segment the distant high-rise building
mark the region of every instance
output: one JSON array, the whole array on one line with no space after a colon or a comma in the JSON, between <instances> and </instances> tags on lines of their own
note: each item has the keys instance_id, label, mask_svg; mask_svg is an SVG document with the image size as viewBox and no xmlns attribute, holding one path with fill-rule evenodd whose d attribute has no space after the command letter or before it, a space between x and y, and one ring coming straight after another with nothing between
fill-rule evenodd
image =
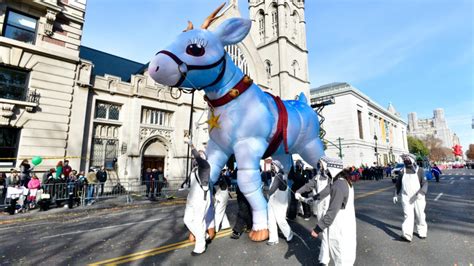
<instances>
[{"instance_id":1,"label":"distant high-rise building","mask_svg":"<svg viewBox=\"0 0 474 266\"><path fill-rule=\"evenodd\" d=\"M432 136L441 140L443 146L447 147L451 147L456 144L459 144L459 139L448 127L445 117L443 109L439 108L433 111L433 118L419 119L417 118L417 114L414 112L408 114L408 135L422 139L427 137Z\"/></svg>"}]
</instances>

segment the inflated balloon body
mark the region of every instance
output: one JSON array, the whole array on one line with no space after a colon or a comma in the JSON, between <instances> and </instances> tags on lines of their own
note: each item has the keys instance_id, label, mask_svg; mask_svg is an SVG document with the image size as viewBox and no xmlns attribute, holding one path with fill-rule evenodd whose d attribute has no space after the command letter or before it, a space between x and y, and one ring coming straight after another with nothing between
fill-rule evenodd
<instances>
[{"instance_id":1,"label":"inflated balloon body","mask_svg":"<svg viewBox=\"0 0 474 266\"><path fill-rule=\"evenodd\" d=\"M32 158L32 164L36 166L40 164L41 164L42 160L43 159L39 156L36 156Z\"/></svg>"},{"instance_id":2,"label":"inflated balloon body","mask_svg":"<svg viewBox=\"0 0 474 266\"><path fill-rule=\"evenodd\" d=\"M238 167L238 186L248 200L252 208L253 226L250 238L255 241L262 241L268 237L267 216L267 204L261 189L260 164L261 158L271 156L283 164L284 170L287 174L292 164L291 153L298 153L303 159L314 167L324 152L322 143L319 137L319 122L316 114L308 104L305 95L301 94L298 100L285 101L264 92L234 64L230 57L224 50L224 46L238 43L245 38L251 28L251 19L233 18L224 21L214 31L206 30L209 23L217 13L219 9L205 21L201 29L194 29L190 21L187 29L177 37L175 41L164 50L158 52L150 62L148 71L151 77L159 83L170 86L202 90L211 109L208 120L210 139L207 145L208 162L211 166L211 182L216 182L222 169L230 156L234 153Z\"/></svg>"}]
</instances>

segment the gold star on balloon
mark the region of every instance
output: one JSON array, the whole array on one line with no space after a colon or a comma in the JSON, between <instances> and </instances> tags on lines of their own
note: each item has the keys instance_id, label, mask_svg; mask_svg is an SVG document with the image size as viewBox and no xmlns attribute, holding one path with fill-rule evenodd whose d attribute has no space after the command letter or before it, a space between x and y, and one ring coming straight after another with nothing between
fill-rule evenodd
<instances>
[{"instance_id":1,"label":"gold star on balloon","mask_svg":"<svg viewBox=\"0 0 474 266\"><path fill-rule=\"evenodd\" d=\"M215 128L220 128L219 121L220 115L215 116L214 111L212 111L211 113L211 117L205 122L209 125L209 132L213 132L211 131Z\"/></svg>"}]
</instances>

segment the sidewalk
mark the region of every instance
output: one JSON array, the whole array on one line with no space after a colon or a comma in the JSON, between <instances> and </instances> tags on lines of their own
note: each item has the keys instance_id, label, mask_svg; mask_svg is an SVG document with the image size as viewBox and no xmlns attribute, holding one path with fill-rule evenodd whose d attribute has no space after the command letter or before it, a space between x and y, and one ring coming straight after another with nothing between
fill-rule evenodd
<instances>
[{"instance_id":1,"label":"sidewalk","mask_svg":"<svg viewBox=\"0 0 474 266\"><path fill-rule=\"evenodd\" d=\"M41 211L37 208L24 213L18 213L14 215L10 215L4 212L0 212L0 225L5 224L12 224L22 222L26 222L34 220L39 220L53 218L69 217L81 216L103 211L117 211L122 209L139 207L152 208L157 208L163 206L185 204L186 200L187 190L180 191L172 198L168 199L164 198L158 198L152 201L144 197L134 195L130 195L131 202L127 202L127 196L123 196L107 199L100 199L90 206L81 206L71 209L63 207L56 208L54 204L52 208L47 211Z\"/></svg>"}]
</instances>

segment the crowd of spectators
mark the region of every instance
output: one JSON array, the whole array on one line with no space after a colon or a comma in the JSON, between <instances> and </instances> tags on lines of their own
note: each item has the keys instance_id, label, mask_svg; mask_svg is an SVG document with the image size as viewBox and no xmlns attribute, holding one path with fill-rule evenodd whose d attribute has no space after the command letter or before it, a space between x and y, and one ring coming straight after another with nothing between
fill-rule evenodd
<instances>
[{"instance_id":1,"label":"crowd of spectators","mask_svg":"<svg viewBox=\"0 0 474 266\"><path fill-rule=\"evenodd\" d=\"M100 189L100 194L104 194L104 184L107 180L107 173L103 167L97 170L91 168L87 174L83 171L74 170L69 164L69 160L59 161L55 168L51 168L43 174L40 179L35 172L35 167L30 165L26 159L21 162L19 169L11 169L10 173L0 173L0 186L1 188L0 205L5 205L5 211L12 214L38 207L42 210L47 210L53 202L58 207L62 206L72 208L73 206L81 204L81 198L85 198L85 204L90 205L94 203L94 194Z\"/></svg>"}]
</instances>

